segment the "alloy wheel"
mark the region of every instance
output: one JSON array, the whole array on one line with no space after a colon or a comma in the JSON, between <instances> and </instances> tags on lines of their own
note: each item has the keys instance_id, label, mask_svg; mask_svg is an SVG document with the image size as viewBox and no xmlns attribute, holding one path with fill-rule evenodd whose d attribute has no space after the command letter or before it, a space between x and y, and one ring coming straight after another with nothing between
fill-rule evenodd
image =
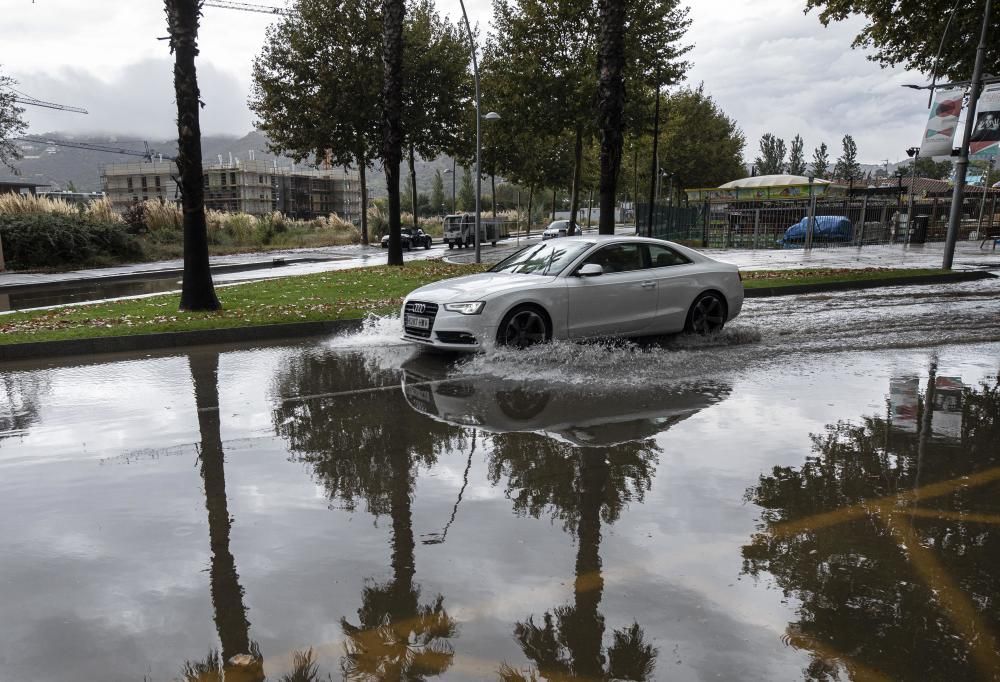
<instances>
[{"instance_id":1,"label":"alloy wheel","mask_svg":"<svg viewBox=\"0 0 1000 682\"><path fill-rule=\"evenodd\" d=\"M501 334L501 340L504 345L522 348L544 342L547 336L547 325L542 316L534 310L526 309L518 311L507 320Z\"/></svg>"},{"instance_id":2,"label":"alloy wheel","mask_svg":"<svg viewBox=\"0 0 1000 682\"><path fill-rule=\"evenodd\" d=\"M724 326L725 318L723 304L717 296L709 294L699 299L692 308L691 315L691 331L700 334L706 334L719 331Z\"/></svg>"}]
</instances>

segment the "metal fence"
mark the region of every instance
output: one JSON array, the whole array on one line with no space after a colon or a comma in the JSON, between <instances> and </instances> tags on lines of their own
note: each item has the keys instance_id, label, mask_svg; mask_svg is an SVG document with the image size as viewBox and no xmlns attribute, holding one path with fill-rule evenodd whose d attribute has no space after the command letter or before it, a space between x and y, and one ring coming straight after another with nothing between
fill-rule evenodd
<instances>
[{"instance_id":1,"label":"metal fence","mask_svg":"<svg viewBox=\"0 0 1000 682\"><path fill-rule=\"evenodd\" d=\"M760 249L801 248L804 242L784 240L787 229L809 217L809 200L798 201L735 201L687 206L655 205L653 213L653 236L703 247ZM815 235L811 242L812 247L864 246L945 241L951 198L919 198L912 203L913 221L908 218L911 208L906 196L883 196L816 199L814 216L842 216L850 221L850 228L834 237ZM1000 235L1000 191L967 195L963 203L958 239L963 240L981 239L988 235ZM647 205L638 205L638 234L647 234L649 211Z\"/></svg>"}]
</instances>

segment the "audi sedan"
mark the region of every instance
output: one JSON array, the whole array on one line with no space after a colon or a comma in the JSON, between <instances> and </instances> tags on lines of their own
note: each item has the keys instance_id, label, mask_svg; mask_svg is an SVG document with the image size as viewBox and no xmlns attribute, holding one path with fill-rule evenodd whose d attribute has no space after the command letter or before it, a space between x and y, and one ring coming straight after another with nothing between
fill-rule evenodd
<instances>
[{"instance_id":1,"label":"audi sedan","mask_svg":"<svg viewBox=\"0 0 1000 682\"><path fill-rule=\"evenodd\" d=\"M518 251L485 273L448 279L418 288L407 296L402 307L403 339L425 346L454 351L476 351L493 344L522 347L557 339L580 339L596 337L629 337L687 332L702 334L714 333L739 314L743 301L743 287L738 268L672 242L638 237L574 237L542 242Z\"/></svg>"}]
</instances>

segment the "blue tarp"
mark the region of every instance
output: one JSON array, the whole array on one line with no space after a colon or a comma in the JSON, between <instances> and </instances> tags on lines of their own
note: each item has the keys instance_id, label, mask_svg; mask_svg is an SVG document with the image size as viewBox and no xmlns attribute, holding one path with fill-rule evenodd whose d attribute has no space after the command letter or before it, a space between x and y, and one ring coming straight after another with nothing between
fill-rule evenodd
<instances>
[{"instance_id":1,"label":"blue tarp","mask_svg":"<svg viewBox=\"0 0 1000 682\"><path fill-rule=\"evenodd\" d=\"M851 222L848 218L841 216L815 216L814 221L813 242L850 242L853 237L853 227ZM786 230L782 243L786 245L803 244L806 239L809 219L806 217Z\"/></svg>"}]
</instances>

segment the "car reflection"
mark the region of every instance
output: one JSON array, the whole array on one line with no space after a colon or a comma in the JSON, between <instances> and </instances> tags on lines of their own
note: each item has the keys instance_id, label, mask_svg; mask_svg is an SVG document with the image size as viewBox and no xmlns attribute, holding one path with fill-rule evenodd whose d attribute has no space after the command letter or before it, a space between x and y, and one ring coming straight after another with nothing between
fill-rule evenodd
<instances>
[{"instance_id":1,"label":"car reflection","mask_svg":"<svg viewBox=\"0 0 1000 682\"><path fill-rule=\"evenodd\" d=\"M578 447L610 446L650 438L726 398L731 390L729 386L718 382L685 387L633 386L617 389L597 389L567 385L555 387L540 381L521 381L480 376L460 377L449 376L449 366L436 357L418 355L403 364L402 390L408 404L416 411L449 424L475 428L494 433L539 433Z\"/></svg>"}]
</instances>

